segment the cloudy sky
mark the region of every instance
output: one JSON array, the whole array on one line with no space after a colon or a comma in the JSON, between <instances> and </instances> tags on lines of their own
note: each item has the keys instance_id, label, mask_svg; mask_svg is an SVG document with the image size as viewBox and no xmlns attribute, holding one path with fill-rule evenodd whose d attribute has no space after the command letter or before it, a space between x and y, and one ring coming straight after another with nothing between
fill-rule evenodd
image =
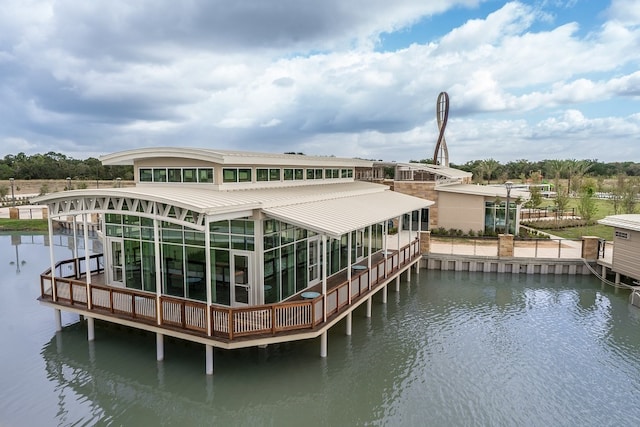
<instances>
[{"instance_id":1,"label":"cloudy sky","mask_svg":"<svg viewBox=\"0 0 640 427\"><path fill-rule=\"evenodd\" d=\"M4 0L0 20L0 155L57 152L80 159L132 148L156 146L187 146L277 152L296 151L302 153L401 161L432 157L437 137L435 106L439 91L447 91L451 100L446 137L451 162L460 164L470 160L493 158L502 162L520 159L590 159L640 162L640 0L540 0L508 2L492 0L133 0Z\"/></svg>"}]
</instances>

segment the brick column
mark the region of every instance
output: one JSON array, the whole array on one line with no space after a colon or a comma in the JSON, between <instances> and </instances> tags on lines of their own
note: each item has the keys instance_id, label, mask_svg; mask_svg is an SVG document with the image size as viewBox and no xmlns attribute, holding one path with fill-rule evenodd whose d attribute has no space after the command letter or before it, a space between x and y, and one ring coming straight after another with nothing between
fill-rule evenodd
<instances>
[{"instance_id":1,"label":"brick column","mask_svg":"<svg viewBox=\"0 0 640 427\"><path fill-rule=\"evenodd\" d=\"M422 254L429 253L430 249L430 236L431 232L429 231L421 231L420 234L420 253Z\"/></svg>"},{"instance_id":2,"label":"brick column","mask_svg":"<svg viewBox=\"0 0 640 427\"><path fill-rule=\"evenodd\" d=\"M42 210L42 219L48 219L48 209L47 207L43 207Z\"/></svg>"},{"instance_id":3,"label":"brick column","mask_svg":"<svg viewBox=\"0 0 640 427\"><path fill-rule=\"evenodd\" d=\"M10 207L9 210L10 219L20 219L19 216L19 209L14 207Z\"/></svg>"},{"instance_id":4,"label":"brick column","mask_svg":"<svg viewBox=\"0 0 640 427\"><path fill-rule=\"evenodd\" d=\"M581 255L583 259L590 260L594 260L598 259L598 245L600 238L595 236L582 236L582 251Z\"/></svg>"},{"instance_id":5,"label":"brick column","mask_svg":"<svg viewBox=\"0 0 640 427\"><path fill-rule=\"evenodd\" d=\"M513 257L514 251L514 235L508 234L498 234L498 257Z\"/></svg>"}]
</instances>

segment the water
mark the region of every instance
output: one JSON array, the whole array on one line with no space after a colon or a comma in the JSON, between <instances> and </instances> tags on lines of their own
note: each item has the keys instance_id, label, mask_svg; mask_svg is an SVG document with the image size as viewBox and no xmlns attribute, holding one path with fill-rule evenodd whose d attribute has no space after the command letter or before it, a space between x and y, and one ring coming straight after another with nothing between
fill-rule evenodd
<instances>
[{"instance_id":1,"label":"water","mask_svg":"<svg viewBox=\"0 0 640 427\"><path fill-rule=\"evenodd\" d=\"M345 336L343 323L329 332L328 358L319 358L320 346L316 340L229 352L215 350L215 376L205 376L204 347L168 338L165 347L165 362L155 362L155 336L96 322L96 341L88 343L85 329L73 314L63 314L64 332L56 334L52 309L38 305L39 275L49 264L48 249L43 246L44 236L19 236L20 242L0 234L0 341L0 426L67 425L265 425L269 426L308 425L458 426L473 425L563 426L638 425L640 406L640 310L627 304L628 292L604 287L593 278L423 271L396 294L391 286L387 305L374 297L373 316L367 320L363 307L354 313L353 336ZM57 259L74 255L72 238L60 237L56 244Z\"/></svg>"}]
</instances>

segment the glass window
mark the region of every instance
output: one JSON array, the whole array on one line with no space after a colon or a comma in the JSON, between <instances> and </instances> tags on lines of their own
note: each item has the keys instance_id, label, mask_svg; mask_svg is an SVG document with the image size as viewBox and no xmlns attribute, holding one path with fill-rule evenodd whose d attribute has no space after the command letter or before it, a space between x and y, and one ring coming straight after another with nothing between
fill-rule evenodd
<instances>
[{"instance_id":1,"label":"glass window","mask_svg":"<svg viewBox=\"0 0 640 427\"><path fill-rule=\"evenodd\" d=\"M280 181L281 179L280 174L280 169L269 169L269 180L272 181Z\"/></svg>"},{"instance_id":2,"label":"glass window","mask_svg":"<svg viewBox=\"0 0 640 427\"><path fill-rule=\"evenodd\" d=\"M292 169L284 169L284 180L286 181L295 179L294 178L294 170Z\"/></svg>"},{"instance_id":3,"label":"glass window","mask_svg":"<svg viewBox=\"0 0 640 427\"><path fill-rule=\"evenodd\" d=\"M139 176L140 182L152 182L153 180L153 176L152 169L149 168L139 169Z\"/></svg>"},{"instance_id":4,"label":"glass window","mask_svg":"<svg viewBox=\"0 0 640 427\"><path fill-rule=\"evenodd\" d=\"M238 169L238 181L241 182L251 182L251 169Z\"/></svg>"},{"instance_id":5,"label":"glass window","mask_svg":"<svg viewBox=\"0 0 640 427\"><path fill-rule=\"evenodd\" d=\"M211 168L199 168L198 171L198 182L205 183L213 183L213 169Z\"/></svg>"},{"instance_id":6,"label":"glass window","mask_svg":"<svg viewBox=\"0 0 640 427\"><path fill-rule=\"evenodd\" d=\"M167 180L167 171L165 168L159 169L161 168L156 168L158 169L153 169L154 178L153 179L154 182L166 182Z\"/></svg>"},{"instance_id":7,"label":"glass window","mask_svg":"<svg viewBox=\"0 0 640 427\"><path fill-rule=\"evenodd\" d=\"M229 236L228 234L224 234L212 233L210 236L211 241L211 245L212 247L221 248L229 248Z\"/></svg>"},{"instance_id":8,"label":"glass window","mask_svg":"<svg viewBox=\"0 0 640 427\"><path fill-rule=\"evenodd\" d=\"M172 168L168 169L168 182L181 182L181 170L177 168Z\"/></svg>"},{"instance_id":9,"label":"glass window","mask_svg":"<svg viewBox=\"0 0 640 427\"><path fill-rule=\"evenodd\" d=\"M210 223L210 230L211 232L224 233L228 233L229 231L229 221L227 220L221 220L223 221L218 221Z\"/></svg>"},{"instance_id":10,"label":"glass window","mask_svg":"<svg viewBox=\"0 0 640 427\"><path fill-rule=\"evenodd\" d=\"M196 169L194 168L186 168L182 170L183 182L187 182L189 183L193 182L197 182L197 178Z\"/></svg>"},{"instance_id":11,"label":"glass window","mask_svg":"<svg viewBox=\"0 0 640 427\"><path fill-rule=\"evenodd\" d=\"M303 180L304 178L304 174L303 169L295 169L294 172L294 179L297 180Z\"/></svg>"},{"instance_id":12,"label":"glass window","mask_svg":"<svg viewBox=\"0 0 640 427\"><path fill-rule=\"evenodd\" d=\"M165 242L169 242L182 244L183 242L183 237L182 230L170 229L162 229L162 241Z\"/></svg>"},{"instance_id":13,"label":"glass window","mask_svg":"<svg viewBox=\"0 0 640 427\"><path fill-rule=\"evenodd\" d=\"M259 181L268 181L269 179L269 173L268 169L260 168L258 169L256 169L256 180Z\"/></svg>"},{"instance_id":14,"label":"glass window","mask_svg":"<svg viewBox=\"0 0 640 427\"><path fill-rule=\"evenodd\" d=\"M322 179L323 177L323 170L321 169L315 169L315 179Z\"/></svg>"},{"instance_id":15,"label":"glass window","mask_svg":"<svg viewBox=\"0 0 640 427\"><path fill-rule=\"evenodd\" d=\"M227 183L232 182L237 182L238 180L238 173L237 169L226 168L224 169L223 170L223 182Z\"/></svg>"}]
</instances>

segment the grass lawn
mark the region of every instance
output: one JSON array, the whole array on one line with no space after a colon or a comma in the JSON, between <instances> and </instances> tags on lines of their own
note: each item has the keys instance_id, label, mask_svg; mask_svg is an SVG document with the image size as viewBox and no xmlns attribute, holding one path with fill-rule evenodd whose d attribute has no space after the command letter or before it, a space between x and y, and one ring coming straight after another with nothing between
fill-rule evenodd
<instances>
[{"instance_id":1,"label":"grass lawn","mask_svg":"<svg viewBox=\"0 0 640 427\"><path fill-rule=\"evenodd\" d=\"M545 231L563 238L574 239L579 238L582 236L596 236L610 241L613 240L613 227L596 224L596 225L561 229L557 230L550 229ZM614 215L613 201L601 199L596 199L595 201L597 209L595 214L594 219L598 220L610 215ZM568 208L576 208L576 215L580 215L577 210L580 200L576 198L569 200ZM549 207L553 206L553 200L546 199L540 207Z\"/></svg>"},{"instance_id":2,"label":"grass lawn","mask_svg":"<svg viewBox=\"0 0 640 427\"><path fill-rule=\"evenodd\" d=\"M41 219L12 219L0 218L0 231L41 231L46 232L48 229L48 224L47 220Z\"/></svg>"}]
</instances>

